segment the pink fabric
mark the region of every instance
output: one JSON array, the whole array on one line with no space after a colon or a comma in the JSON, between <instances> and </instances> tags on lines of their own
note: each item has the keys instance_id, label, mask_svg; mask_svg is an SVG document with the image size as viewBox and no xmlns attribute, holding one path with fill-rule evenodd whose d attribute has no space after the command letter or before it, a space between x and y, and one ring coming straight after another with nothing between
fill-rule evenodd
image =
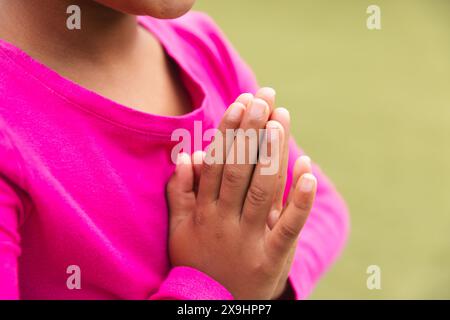
<instances>
[{"instance_id":1,"label":"pink fabric","mask_svg":"<svg viewBox=\"0 0 450 320\"><path fill-rule=\"evenodd\" d=\"M253 75L211 20L205 15L194 12L170 22L141 17L141 24L158 37L168 53L180 67L181 76L192 97L194 111L181 117L165 117L140 112L106 99L63 78L10 44L0 40L0 298L19 299L232 299L231 295L223 286L199 271L184 267L171 268L167 250L168 214L165 196L165 186L174 169L170 156L174 142L169 141L173 129L185 128L193 133L195 120L202 121L203 130L217 126L226 108L241 92L255 92L257 85ZM310 218L302 233L290 280L298 298L306 298L320 277L342 249L348 232L348 216L345 204L326 177L315 167L319 185L317 200ZM68 289L66 282L69 276L66 269L71 265L79 266L81 271L81 289ZM300 152L292 141L289 171Z\"/></svg>"}]
</instances>

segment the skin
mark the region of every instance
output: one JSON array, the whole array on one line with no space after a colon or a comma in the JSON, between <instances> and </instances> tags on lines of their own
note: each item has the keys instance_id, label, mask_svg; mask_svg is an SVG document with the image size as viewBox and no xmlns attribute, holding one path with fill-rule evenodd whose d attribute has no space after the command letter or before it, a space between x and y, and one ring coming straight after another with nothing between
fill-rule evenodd
<instances>
[{"instance_id":1,"label":"skin","mask_svg":"<svg viewBox=\"0 0 450 320\"><path fill-rule=\"evenodd\" d=\"M264 87L254 97L249 94L242 94L229 110L238 110L236 118L230 119L230 111L226 112L219 130L230 128L272 128L281 132L281 146L276 154L281 164L277 175L263 176L259 165L237 165L229 162L223 165L206 165L200 161L194 165L190 155L183 155L167 188L170 213L169 255L173 264L192 266L208 274L223 284L238 299L272 299L280 297L285 291L289 271L297 239L311 208L316 190L316 181L312 174L309 158L300 158L295 165L293 185L288 202L283 208L282 198L287 172L287 158L290 118L286 109L275 109L275 91ZM160 18L174 18L182 15L190 9L194 0L16 0L0 2L0 38L13 44L63 76L99 94L124 105L149 113L167 115L180 115L190 111L192 103L179 78L177 68L154 37L139 26L135 15L148 15ZM66 29L66 10L69 5L79 5L82 11L82 29L74 31ZM308 182L312 189L307 192L301 190L302 182ZM256 119L252 111L256 108L264 109ZM202 160L202 154L196 153L192 157ZM223 154L224 160L229 156L227 149Z\"/></svg>"},{"instance_id":2,"label":"skin","mask_svg":"<svg viewBox=\"0 0 450 320\"><path fill-rule=\"evenodd\" d=\"M121 0L98 0L96 1L106 6L125 13L137 15L147 15L164 19L176 18L182 16L190 10L194 4L196 0L131 0L127 1Z\"/></svg>"}]
</instances>

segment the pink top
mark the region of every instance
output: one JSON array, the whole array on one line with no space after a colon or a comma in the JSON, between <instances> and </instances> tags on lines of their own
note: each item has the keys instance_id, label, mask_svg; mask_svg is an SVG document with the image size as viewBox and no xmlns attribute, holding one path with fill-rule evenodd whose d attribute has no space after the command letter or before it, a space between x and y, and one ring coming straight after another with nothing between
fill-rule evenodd
<instances>
[{"instance_id":1,"label":"pink top","mask_svg":"<svg viewBox=\"0 0 450 320\"><path fill-rule=\"evenodd\" d=\"M205 15L193 12L171 22L141 17L141 24L158 37L167 52L179 66L181 76L192 98L194 109L191 113L177 117L166 117L144 113L116 103L63 78L10 44L0 41L0 299L232 299L231 294L220 284L201 272L187 267L171 267L167 252L168 212L165 197L165 186L174 169L170 156L174 143L169 137L176 128L185 128L192 132L194 120L202 121L203 130L217 126L225 109L241 92L256 92L257 84L250 70L233 49L213 22ZM302 233L290 279L298 299L307 297L320 277L335 259L343 247L348 231L348 216L345 204L328 179L315 167L319 187L314 209ZM73 264L81 269L81 289L69 289L66 282L72 273L67 268ZM301 154L293 142L290 151L289 177L294 160Z\"/></svg>"}]
</instances>

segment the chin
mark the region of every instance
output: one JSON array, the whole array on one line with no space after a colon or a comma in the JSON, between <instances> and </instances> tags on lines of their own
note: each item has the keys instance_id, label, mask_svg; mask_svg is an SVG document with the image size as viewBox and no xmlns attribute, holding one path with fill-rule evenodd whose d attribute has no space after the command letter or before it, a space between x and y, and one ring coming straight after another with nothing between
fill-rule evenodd
<instances>
[{"instance_id":1,"label":"chin","mask_svg":"<svg viewBox=\"0 0 450 320\"><path fill-rule=\"evenodd\" d=\"M145 15L163 19L170 19L177 18L185 14L193 7L195 0L96 0L98 3L124 13L136 15Z\"/></svg>"}]
</instances>

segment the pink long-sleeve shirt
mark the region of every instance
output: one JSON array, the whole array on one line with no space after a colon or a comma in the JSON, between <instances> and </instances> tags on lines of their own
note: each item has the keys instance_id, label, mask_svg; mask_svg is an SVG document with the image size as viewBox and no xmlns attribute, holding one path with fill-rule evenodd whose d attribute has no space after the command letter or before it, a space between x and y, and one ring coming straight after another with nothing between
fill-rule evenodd
<instances>
[{"instance_id":1,"label":"pink long-sleeve shirt","mask_svg":"<svg viewBox=\"0 0 450 320\"><path fill-rule=\"evenodd\" d=\"M163 21L150 18L140 18L141 25L154 34L180 69L180 74L193 102L193 111L183 116L171 117L148 114L119 104L86 89L62 77L12 45L0 40L0 299L231 299L232 295L220 284L202 272L186 267L171 267L167 249L168 231L168 211L165 196L166 184L174 169L170 151L178 141L171 141L171 133L177 128L185 128L194 134L194 121L201 121L203 131L217 126L226 108L243 92L256 92L257 84L251 71L229 44L215 24L205 15L193 12L175 20ZM342 249L348 232L348 215L344 202L326 177L314 166L318 182L318 194L310 217L302 232L290 277L290 281L297 298L306 298L318 280ZM293 162L301 152L292 141L290 150L289 177L292 173ZM72 275L79 276L81 289L66 284L77 284Z\"/></svg>"}]
</instances>

